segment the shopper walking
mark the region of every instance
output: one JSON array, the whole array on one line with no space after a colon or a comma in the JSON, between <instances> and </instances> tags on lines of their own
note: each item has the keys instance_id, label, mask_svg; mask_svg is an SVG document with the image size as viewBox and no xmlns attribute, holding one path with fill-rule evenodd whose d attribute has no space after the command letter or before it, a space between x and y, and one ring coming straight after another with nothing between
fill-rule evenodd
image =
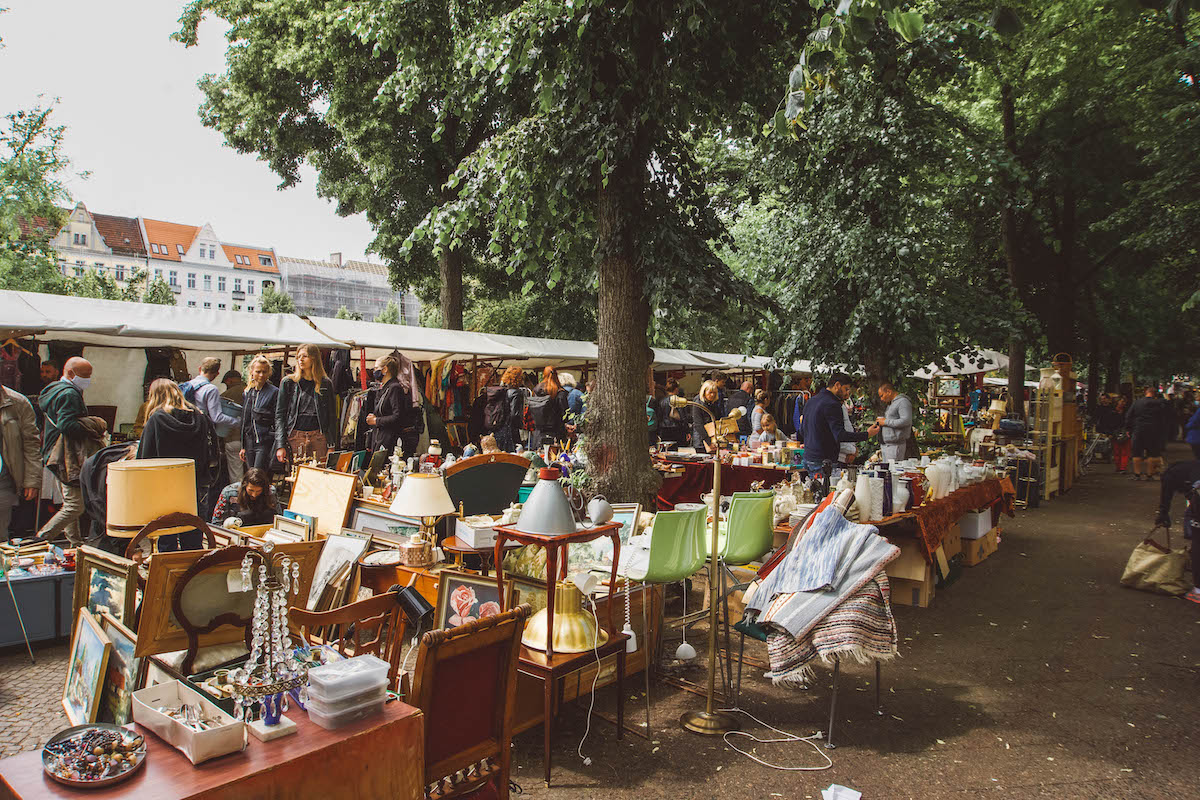
<instances>
[{"instance_id":1,"label":"shopper walking","mask_svg":"<svg viewBox=\"0 0 1200 800\"><path fill-rule=\"evenodd\" d=\"M21 501L34 501L38 499L42 481L42 463L40 455L40 438L32 405L25 396L0 384L0 543L9 539L12 510Z\"/></svg>"},{"instance_id":2,"label":"shopper walking","mask_svg":"<svg viewBox=\"0 0 1200 800\"><path fill-rule=\"evenodd\" d=\"M1168 408L1162 399L1158 397L1156 387L1146 386L1142 397L1135 401L1129 409L1126 416L1126 424L1131 432L1132 446L1133 476L1134 480L1142 480L1144 466L1146 479L1157 479L1161 468L1161 454L1166 442L1166 427Z\"/></svg>"},{"instance_id":3,"label":"shopper walking","mask_svg":"<svg viewBox=\"0 0 1200 800\"><path fill-rule=\"evenodd\" d=\"M276 514L281 514L281 508L268 472L254 467L247 469L241 481L229 484L222 491L211 518L212 523L221 524L230 517L239 519L242 526L251 526L272 524Z\"/></svg>"},{"instance_id":4,"label":"shopper walking","mask_svg":"<svg viewBox=\"0 0 1200 800\"><path fill-rule=\"evenodd\" d=\"M377 360L374 366L373 377L382 383L376 399L374 412L367 415L366 424L374 429L369 447L374 450L385 449L390 455L394 450L399 442L405 454L415 454L420 434L416 426L420 410L412 406L411 396L398 379L400 361L389 354Z\"/></svg>"},{"instance_id":5,"label":"shopper walking","mask_svg":"<svg viewBox=\"0 0 1200 800\"><path fill-rule=\"evenodd\" d=\"M1157 526L1167 528L1171 527L1170 508L1175 494L1183 494L1186 499L1183 527L1184 536L1190 543L1193 588L1184 597L1189 601L1200 604L1200 565L1200 494L1197 489L1200 485L1200 459L1175 463L1163 473L1160 494L1160 501L1155 522Z\"/></svg>"},{"instance_id":6,"label":"shopper walking","mask_svg":"<svg viewBox=\"0 0 1200 800\"><path fill-rule=\"evenodd\" d=\"M238 457L247 469L256 468L270 473L274 469L281 470L284 462L276 458L276 450L274 446L277 401L279 389L269 382L272 371L271 363L264 356L258 355L249 364L250 383L243 393L243 409L241 425L241 450Z\"/></svg>"},{"instance_id":7,"label":"shopper walking","mask_svg":"<svg viewBox=\"0 0 1200 800\"><path fill-rule=\"evenodd\" d=\"M326 376L319 350L315 344L303 344L298 349L295 370L282 379L277 399L275 430L276 457L281 461L295 463L315 457L321 461L326 457L330 442L336 442L333 407L334 395L331 382Z\"/></svg>"},{"instance_id":8,"label":"shopper walking","mask_svg":"<svg viewBox=\"0 0 1200 800\"><path fill-rule=\"evenodd\" d=\"M1114 465L1118 473L1123 473L1127 465L1130 447L1125 427L1125 420L1122 405L1119 409L1114 407L1112 399L1106 394L1101 394L1098 399L1098 404L1095 424L1096 432L1107 437L1112 447L1112 456ZM1118 449L1122 457L1118 460Z\"/></svg>"},{"instance_id":9,"label":"shopper walking","mask_svg":"<svg viewBox=\"0 0 1200 800\"><path fill-rule=\"evenodd\" d=\"M898 392L890 382L883 382L878 389L878 397L887 406L884 415L876 418L876 424L880 427L882 443L881 454L882 460L889 463L904 459L908 440L912 434L913 424L913 409L911 401L904 395Z\"/></svg>"},{"instance_id":10,"label":"shopper walking","mask_svg":"<svg viewBox=\"0 0 1200 800\"><path fill-rule=\"evenodd\" d=\"M534 420L535 430L530 442L530 448L537 449L566 439L565 419L568 408L568 392L561 386L556 369L551 366L546 366L543 371L543 378L534 389L532 397L526 401Z\"/></svg>"},{"instance_id":11,"label":"shopper walking","mask_svg":"<svg viewBox=\"0 0 1200 800\"><path fill-rule=\"evenodd\" d=\"M166 458L190 459L194 462L198 516L202 519L210 519L218 498L222 473L223 447L213 422L197 407L185 399L178 385L169 378L158 378L151 384L147 402L146 422L136 455L137 459ZM197 530L183 533L158 537L158 551L201 549L203 537Z\"/></svg>"},{"instance_id":12,"label":"shopper walking","mask_svg":"<svg viewBox=\"0 0 1200 800\"><path fill-rule=\"evenodd\" d=\"M63 499L62 507L37 534L37 539L52 540L64 535L73 548L82 544L78 521L84 512L81 490L78 483L78 471L84 460L99 448L99 439L94 428L86 420L90 419L83 395L92 381L93 365L81 357L72 357L65 362L61 379L47 386L39 396L38 403L45 420L41 452L43 463L57 479Z\"/></svg>"}]
</instances>

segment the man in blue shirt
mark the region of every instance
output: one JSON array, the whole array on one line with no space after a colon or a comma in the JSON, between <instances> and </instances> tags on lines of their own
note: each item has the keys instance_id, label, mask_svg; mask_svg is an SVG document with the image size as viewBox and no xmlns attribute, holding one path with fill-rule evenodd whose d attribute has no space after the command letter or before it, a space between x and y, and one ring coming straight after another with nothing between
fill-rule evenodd
<instances>
[{"instance_id":1,"label":"man in blue shirt","mask_svg":"<svg viewBox=\"0 0 1200 800\"><path fill-rule=\"evenodd\" d=\"M827 460L837 464L840 443L864 441L878 433L880 427L875 423L865 433L845 430L842 405L850 397L854 383L850 375L836 371L830 378L826 388L817 393L805 404L801 430L805 449L804 458L806 467L812 475L823 473L823 462Z\"/></svg>"}]
</instances>

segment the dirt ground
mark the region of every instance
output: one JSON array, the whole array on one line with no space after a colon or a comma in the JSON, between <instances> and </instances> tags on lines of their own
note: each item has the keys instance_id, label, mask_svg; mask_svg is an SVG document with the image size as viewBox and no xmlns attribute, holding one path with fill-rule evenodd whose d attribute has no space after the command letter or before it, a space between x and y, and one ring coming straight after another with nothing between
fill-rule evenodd
<instances>
[{"instance_id":1,"label":"dirt ground","mask_svg":"<svg viewBox=\"0 0 1200 800\"><path fill-rule=\"evenodd\" d=\"M931 608L896 607L901 657L883 669L884 717L874 715L873 670L854 664L843 667L837 714L831 770L782 772L754 762L716 740L679 730L677 719L684 710L703 707L702 699L660 682L654 686L650 737L628 734L618 742L613 725L595 716L583 751L593 762L586 767L576 753L586 722L587 705L578 701L563 709L556 739L552 788L542 783L542 731L537 727L515 740L513 777L528 798L820 798L820 790L835 782L861 791L864 798L957 798L981 794L1018 798L1200 798L1200 744L1195 723L1200 675L1200 607L1182 600L1121 589L1117 581L1132 547L1151 527L1159 484L1137 483L1098 464L1068 495L1006 521L999 551L937 595ZM60 645L41 649L37 666L30 666L22 650L0 655L0 747L4 756L37 746L66 722L58 707L66 647ZM825 728L831 682L828 669L809 691L774 688L759 669L746 669L741 706L766 723L805 736ZM820 767L824 759L806 743L758 744L742 739L741 746L778 765ZM626 684L626 715L630 725L645 721L640 674ZM597 710L612 715L616 694L611 687L598 693ZM750 643L746 654L765 661L765 647ZM767 739L769 732L747 719L745 729ZM702 683L704 670L697 664L685 675ZM1168 455L1185 459L1184 446L1174 445ZM691 640L703 652L703 628Z\"/></svg>"},{"instance_id":2,"label":"dirt ground","mask_svg":"<svg viewBox=\"0 0 1200 800\"><path fill-rule=\"evenodd\" d=\"M831 770L782 772L754 762L717 740L679 730L679 713L703 705L702 699L662 683L653 687L651 739L628 734L618 743L613 725L595 718L583 752L593 761L585 767L575 752L583 732L587 706L574 704L562 711L550 790L542 785L542 729L533 729L517 739L514 777L529 798L821 798L820 790L835 782L861 791L865 800L888 798L956 798L982 794L1018 798L1200 798L1200 729L1195 725L1200 685L1200 607L1183 600L1122 589L1117 581L1132 548L1152 525L1160 485L1115 475L1110 465L1096 465L1067 495L1005 521L1000 550L935 597L931 608L895 607L901 656L882 670L884 717L874 715L873 669L856 664L842 666ZM741 706L763 722L804 737L825 728L830 694L830 670L808 691L776 688L753 668L744 675ZM823 766L824 760L806 743L758 744L740 738L740 746L777 765ZM626 718L636 725L646 718L639 677L626 695ZM613 690L601 691L596 707L610 714L615 707ZM771 733L746 718L745 729L767 739ZM766 660L765 646L747 644L748 654ZM1183 445L1173 445L1168 455L1178 460L1188 457ZM1176 500L1174 519L1182 517L1182 498ZM699 682L705 674L698 666L689 675Z\"/></svg>"}]
</instances>

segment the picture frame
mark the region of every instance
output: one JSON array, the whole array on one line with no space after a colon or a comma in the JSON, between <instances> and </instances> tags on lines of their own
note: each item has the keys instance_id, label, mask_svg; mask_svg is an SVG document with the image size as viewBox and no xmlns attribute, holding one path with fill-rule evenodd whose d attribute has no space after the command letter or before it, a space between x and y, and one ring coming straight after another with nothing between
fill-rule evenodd
<instances>
[{"instance_id":1,"label":"picture frame","mask_svg":"<svg viewBox=\"0 0 1200 800\"><path fill-rule=\"evenodd\" d=\"M349 565L351 572L359 559L368 549L372 540L371 534L344 530L326 537L316 566L311 584L306 607L310 610L319 610L317 604L326 588L345 566Z\"/></svg>"},{"instance_id":2,"label":"picture frame","mask_svg":"<svg viewBox=\"0 0 1200 800\"><path fill-rule=\"evenodd\" d=\"M132 694L140 685L143 679L142 673L145 667L145 659L136 657L136 634L109 613L101 613L101 629L111 642L111 646L104 677L97 720L123 726L132 721Z\"/></svg>"},{"instance_id":3,"label":"picture frame","mask_svg":"<svg viewBox=\"0 0 1200 800\"><path fill-rule=\"evenodd\" d=\"M188 634L173 614L172 599L183 577L198 560L214 550L156 553L151 560L137 633L136 657L181 650L188 647ZM252 612L255 593L240 591L240 580L232 581L237 590L230 590L230 577L241 577L239 564L226 563L214 566L191 579L181 601L185 614L196 624L229 613L248 618ZM307 596L322 547L322 541L279 543L273 551L285 554L300 565L298 584L300 599ZM232 625L224 625L198 636L199 647L244 641L245 629Z\"/></svg>"},{"instance_id":4,"label":"picture frame","mask_svg":"<svg viewBox=\"0 0 1200 800\"><path fill-rule=\"evenodd\" d=\"M326 536L340 532L347 522L354 497L357 491L358 477L356 473L345 473L301 465L297 470L296 478L288 509L294 513L307 515L315 518L315 535Z\"/></svg>"},{"instance_id":5,"label":"picture frame","mask_svg":"<svg viewBox=\"0 0 1200 800\"><path fill-rule=\"evenodd\" d=\"M346 527L353 530L372 534L377 543L382 542L392 545L400 544L405 538L392 533L391 527L407 527L420 528L420 520L414 517L406 517L392 513L384 506L369 505L360 501L353 506L349 523Z\"/></svg>"},{"instance_id":6,"label":"picture frame","mask_svg":"<svg viewBox=\"0 0 1200 800\"><path fill-rule=\"evenodd\" d=\"M326 459L325 468L329 470L333 470L337 467L338 460L342 451L334 450L330 450Z\"/></svg>"},{"instance_id":7,"label":"picture frame","mask_svg":"<svg viewBox=\"0 0 1200 800\"><path fill-rule=\"evenodd\" d=\"M495 579L474 574L450 570L444 570L439 573L438 597L435 614L435 629L447 629L460 626L476 619L501 613L501 598Z\"/></svg>"},{"instance_id":8,"label":"picture frame","mask_svg":"<svg viewBox=\"0 0 1200 800\"><path fill-rule=\"evenodd\" d=\"M547 592L545 582L519 576L506 576L505 594L506 598L505 610L510 610L523 603L528 603L532 609L532 615L547 607Z\"/></svg>"},{"instance_id":9,"label":"picture frame","mask_svg":"<svg viewBox=\"0 0 1200 800\"><path fill-rule=\"evenodd\" d=\"M959 397L963 396L962 381L960 377L936 377L936 395L940 397Z\"/></svg>"},{"instance_id":10,"label":"picture frame","mask_svg":"<svg viewBox=\"0 0 1200 800\"><path fill-rule=\"evenodd\" d=\"M78 612L73 634L67 673L61 701L64 710L72 725L82 725L96 721L105 672L112 644L92 614L82 607Z\"/></svg>"},{"instance_id":11,"label":"picture frame","mask_svg":"<svg viewBox=\"0 0 1200 800\"><path fill-rule=\"evenodd\" d=\"M384 448L373 452L368 463L364 469L361 476L364 483L368 483L373 486L381 480L388 467L388 453Z\"/></svg>"},{"instance_id":12,"label":"picture frame","mask_svg":"<svg viewBox=\"0 0 1200 800\"><path fill-rule=\"evenodd\" d=\"M312 539L311 523L313 518L307 517L302 519L295 516L275 515L273 522L273 529L296 537L296 541L308 541Z\"/></svg>"},{"instance_id":13,"label":"picture frame","mask_svg":"<svg viewBox=\"0 0 1200 800\"><path fill-rule=\"evenodd\" d=\"M294 543L298 542L305 541L301 536L292 532L273 528L264 532L262 539L264 542L268 541L275 545Z\"/></svg>"},{"instance_id":14,"label":"picture frame","mask_svg":"<svg viewBox=\"0 0 1200 800\"><path fill-rule=\"evenodd\" d=\"M613 541L607 536L587 542L568 545L569 560L568 564L570 575L582 571L598 571L610 575L613 552ZM619 535L622 547L627 546L631 537L637 534L641 512L641 503L614 503L612 521L622 525Z\"/></svg>"},{"instance_id":15,"label":"picture frame","mask_svg":"<svg viewBox=\"0 0 1200 800\"><path fill-rule=\"evenodd\" d=\"M86 545L76 548L76 565L73 606L73 626L79 619L78 611L83 607L95 615L106 611L128 628L133 628L135 624L138 581L137 564L132 560Z\"/></svg>"}]
</instances>

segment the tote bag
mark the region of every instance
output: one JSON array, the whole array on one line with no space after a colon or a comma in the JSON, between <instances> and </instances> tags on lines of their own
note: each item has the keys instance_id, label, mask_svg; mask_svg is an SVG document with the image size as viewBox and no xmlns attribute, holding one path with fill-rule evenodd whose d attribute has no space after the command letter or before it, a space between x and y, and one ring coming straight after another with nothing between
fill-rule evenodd
<instances>
[{"instance_id":1,"label":"tote bag","mask_svg":"<svg viewBox=\"0 0 1200 800\"><path fill-rule=\"evenodd\" d=\"M1167 528L1167 544L1164 548L1152 538L1154 532L1135 547L1128 560L1121 578L1121 584L1129 588L1170 595L1183 595L1190 589L1189 582L1184 579L1184 571L1187 555L1184 550L1172 550L1170 540L1170 532Z\"/></svg>"}]
</instances>

